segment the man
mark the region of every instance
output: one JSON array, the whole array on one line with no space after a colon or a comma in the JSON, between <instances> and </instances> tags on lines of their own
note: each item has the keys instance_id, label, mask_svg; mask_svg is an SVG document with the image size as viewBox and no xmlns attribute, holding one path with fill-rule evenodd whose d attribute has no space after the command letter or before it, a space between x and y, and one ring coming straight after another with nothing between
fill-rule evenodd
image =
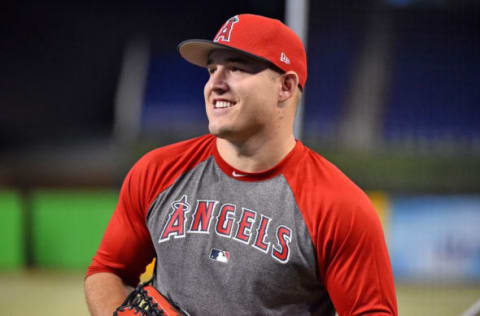
<instances>
[{"instance_id":1,"label":"man","mask_svg":"<svg viewBox=\"0 0 480 316\"><path fill-rule=\"evenodd\" d=\"M122 187L118 204L87 274L85 285L88 304L92 315L110 315L129 292L128 286L135 286L146 264L157 257L153 284L160 292L174 301L192 315L335 315L397 315L397 310L392 271L382 229L375 211L365 194L333 165L295 139L292 132L295 114L307 77L306 54L301 40L280 21L256 15L242 14L229 19L218 32L213 41L189 40L179 44L179 52L187 61L207 68L210 76L203 89L210 134L154 150L140 159L128 174Z\"/></svg>"}]
</instances>

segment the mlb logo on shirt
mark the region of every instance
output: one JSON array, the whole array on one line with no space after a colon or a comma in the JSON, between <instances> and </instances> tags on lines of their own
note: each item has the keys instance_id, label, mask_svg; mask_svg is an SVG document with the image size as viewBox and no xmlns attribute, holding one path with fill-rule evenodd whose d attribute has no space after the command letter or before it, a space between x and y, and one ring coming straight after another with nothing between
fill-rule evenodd
<instances>
[{"instance_id":1,"label":"mlb logo on shirt","mask_svg":"<svg viewBox=\"0 0 480 316\"><path fill-rule=\"evenodd\" d=\"M210 255L210 259L221 262L225 263L229 263L228 262L230 258L230 254L228 251L224 251L220 250L214 248L213 250L212 248Z\"/></svg>"}]
</instances>

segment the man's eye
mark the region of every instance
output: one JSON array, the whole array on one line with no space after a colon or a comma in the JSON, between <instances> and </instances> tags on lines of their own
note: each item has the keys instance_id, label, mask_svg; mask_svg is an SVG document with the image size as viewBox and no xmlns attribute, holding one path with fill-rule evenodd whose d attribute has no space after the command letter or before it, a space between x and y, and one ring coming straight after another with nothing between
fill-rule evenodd
<instances>
[{"instance_id":1,"label":"man's eye","mask_svg":"<svg viewBox=\"0 0 480 316\"><path fill-rule=\"evenodd\" d=\"M209 74L213 74L215 72L216 68L212 67L210 67L209 69L208 67L208 72Z\"/></svg>"}]
</instances>

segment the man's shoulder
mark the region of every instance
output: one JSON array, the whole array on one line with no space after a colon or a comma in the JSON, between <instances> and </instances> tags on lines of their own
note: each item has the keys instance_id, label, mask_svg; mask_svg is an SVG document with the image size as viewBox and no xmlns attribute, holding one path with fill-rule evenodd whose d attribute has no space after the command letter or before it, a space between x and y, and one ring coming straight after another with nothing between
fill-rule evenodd
<instances>
[{"instance_id":1,"label":"man's shoulder","mask_svg":"<svg viewBox=\"0 0 480 316\"><path fill-rule=\"evenodd\" d=\"M304 151L305 153L302 164L306 165L314 175L316 175L315 179L321 180L336 181L351 181L348 177L335 163L331 161L321 154L314 150L304 145Z\"/></svg>"},{"instance_id":2,"label":"man's shoulder","mask_svg":"<svg viewBox=\"0 0 480 316\"><path fill-rule=\"evenodd\" d=\"M131 172L138 174L161 174L168 171L168 174L182 172L192 168L213 155L216 137L209 135L204 135L202 136L186 140L160 147L152 150L143 155L133 166Z\"/></svg>"},{"instance_id":3,"label":"man's shoulder","mask_svg":"<svg viewBox=\"0 0 480 316\"><path fill-rule=\"evenodd\" d=\"M333 162L329 160L314 150L304 145L304 155L302 155L301 161L296 164L302 166L298 175L301 177L303 183L317 190L321 190L325 194L342 196L355 194L363 195L364 193L362 189Z\"/></svg>"},{"instance_id":4,"label":"man's shoulder","mask_svg":"<svg viewBox=\"0 0 480 316\"><path fill-rule=\"evenodd\" d=\"M200 158L210 156L213 152L213 146L215 146L215 136L208 134L197 137L181 141L153 149L145 154L139 161L143 161L152 163L156 161L160 162L175 161L184 157L188 157L192 158L196 157Z\"/></svg>"},{"instance_id":5,"label":"man's shoulder","mask_svg":"<svg viewBox=\"0 0 480 316\"><path fill-rule=\"evenodd\" d=\"M301 162L297 163L300 167L292 186L301 210L306 217L317 218L318 214L328 215L329 220L333 223L342 223L349 227L351 218L364 218L359 222L366 223L371 219L376 222L378 217L370 200L364 190L362 189L338 167L321 155L311 149L306 148ZM312 231L316 230L311 226Z\"/></svg>"}]
</instances>

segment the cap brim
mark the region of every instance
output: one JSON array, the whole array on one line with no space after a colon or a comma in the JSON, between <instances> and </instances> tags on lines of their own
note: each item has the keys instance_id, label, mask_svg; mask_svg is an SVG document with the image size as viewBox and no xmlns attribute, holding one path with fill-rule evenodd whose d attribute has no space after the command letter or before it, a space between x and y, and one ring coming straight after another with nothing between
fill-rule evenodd
<instances>
[{"instance_id":1,"label":"cap brim","mask_svg":"<svg viewBox=\"0 0 480 316\"><path fill-rule=\"evenodd\" d=\"M193 64L202 67L206 67L208 59L209 53L214 49L223 48L227 48L223 45L217 44L209 40L194 39L181 42L178 46L178 50L180 54L184 59Z\"/></svg>"},{"instance_id":2,"label":"cap brim","mask_svg":"<svg viewBox=\"0 0 480 316\"><path fill-rule=\"evenodd\" d=\"M275 66L269 61L261 57L252 54L248 52L225 45L214 42L209 40L199 39L193 39L189 40L185 40L178 44L178 50L180 54L184 59L193 64L202 67L207 67L209 55L212 50L217 49L225 49L239 53L266 63Z\"/></svg>"}]
</instances>

